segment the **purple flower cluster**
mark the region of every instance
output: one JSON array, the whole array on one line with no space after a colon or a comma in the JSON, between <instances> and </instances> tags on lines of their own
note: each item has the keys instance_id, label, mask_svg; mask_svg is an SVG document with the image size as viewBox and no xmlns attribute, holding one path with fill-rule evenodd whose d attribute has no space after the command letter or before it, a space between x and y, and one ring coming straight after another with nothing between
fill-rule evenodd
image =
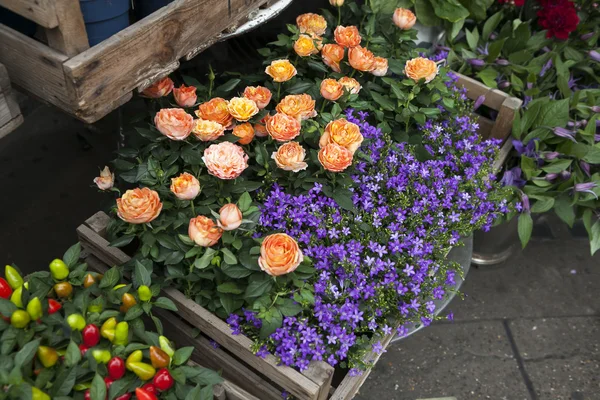
<instances>
[{"instance_id":1,"label":"purple flower cluster","mask_svg":"<svg viewBox=\"0 0 600 400\"><path fill-rule=\"evenodd\" d=\"M435 306L432 300L442 298L455 281L457 265L446 260L446 255L450 248L459 244L460 238L478 228L488 229L496 218L506 211L506 203L498 196L490 172L498 143L493 141L481 142L475 122L466 115L438 122L428 122L421 128L422 144L418 146L395 142L380 130L366 122L367 114L348 110L346 116L349 121L358 124L365 139L351 178L354 183L348 193L355 210L344 210L328 194L332 189L326 184L316 183L306 194L290 195L276 184L268 194L261 210L260 233L285 232L298 240L304 254L312 259L316 272L308 282L314 293L314 302L296 317L284 317L282 326L260 344L262 352L267 348L280 358L282 364L304 369L314 360L323 360L334 366L342 363L354 374L359 374L364 365L362 359L366 352L383 352L379 337L394 332L404 336L413 323L430 324L434 318ZM255 337L260 326L254 313L245 310L242 316L233 315L227 320L235 333L248 333Z\"/></svg>"}]
</instances>

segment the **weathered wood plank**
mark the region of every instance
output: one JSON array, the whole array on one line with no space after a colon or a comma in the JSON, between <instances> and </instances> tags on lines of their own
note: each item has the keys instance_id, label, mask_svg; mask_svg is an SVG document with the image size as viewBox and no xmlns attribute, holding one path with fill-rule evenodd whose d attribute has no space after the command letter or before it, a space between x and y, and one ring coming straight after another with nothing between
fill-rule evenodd
<instances>
[{"instance_id":1,"label":"weathered wood plank","mask_svg":"<svg viewBox=\"0 0 600 400\"><path fill-rule=\"evenodd\" d=\"M0 63L0 138L8 134L18 127L23 121L23 117L21 114L19 106L13 95L9 78L8 72L4 66Z\"/></svg>"},{"instance_id":2,"label":"weathered wood plank","mask_svg":"<svg viewBox=\"0 0 600 400\"><path fill-rule=\"evenodd\" d=\"M55 6L56 0L0 0L0 6L8 9L46 28L53 28L59 25Z\"/></svg>"},{"instance_id":3,"label":"weathered wood plank","mask_svg":"<svg viewBox=\"0 0 600 400\"><path fill-rule=\"evenodd\" d=\"M162 291L164 296L172 300L178 308L178 312L181 317L199 329L218 343L231 351L251 367L259 371L277 384L285 388L291 394L301 399L313 400L320 399L321 389L319 385L309 378L301 374L292 368L278 365L277 359L271 353L264 358L258 357L252 353L251 348L253 342L248 338L242 335L232 335L231 330L227 324L216 316L193 301L187 298L180 292L172 288L166 288ZM107 241L88 226L82 225L77 228L78 236L84 247L102 261L109 265L120 265L130 260L130 257L117 248L109 247Z\"/></svg>"},{"instance_id":4,"label":"weathered wood plank","mask_svg":"<svg viewBox=\"0 0 600 400\"><path fill-rule=\"evenodd\" d=\"M497 175L502 169L513 147L512 140L506 140L506 141L500 150L497 157L494 161L492 168L492 172Z\"/></svg>"},{"instance_id":5,"label":"weathered wood plank","mask_svg":"<svg viewBox=\"0 0 600 400\"><path fill-rule=\"evenodd\" d=\"M62 65L68 57L0 23L0 63L4 64L9 73L12 82L30 93L64 110L72 109L67 89Z\"/></svg>"},{"instance_id":6,"label":"weathered wood plank","mask_svg":"<svg viewBox=\"0 0 600 400\"><path fill-rule=\"evenodd\" d=\"M497 89L491 89L484 84L472 78L456 73L459 78L457 85L466 88L468 92L467 96L473 100L477 99L481 95L485 95L485 100L483 104L495 110L499 110L506 99L510 97L509 95Z\"/></svg>"},{"instance_id":7,"label":"weathered wood plank","mask_svg":"<svg viewBox=\"0 0 600 400\"><path fill-rule=\"evenodd\" d=\"M491 133L491 138L506 140L510 135L512 129L515 113L519 112L522 102L519 98L509 97L503 102Z\"/></svg>"},{"instance_id":8,"label":"weathered wood plank","mask_svg":"<svg viewBox=\"0 0 600 400\"><path fill-rule=\"evenodd\" d=\"M264 4L267 0L232 0L228 2L220 0L177 0L158 11L120 32L98 45L74 57L65 63L65 72L78 100L76 116L87 121L95 121L107 112L100 107L116 98L121 98L134 90L146 81L169 72L179 59L213 38L238 20L247 16L249 12Z\"/></svg>"},{"instance_id":9,"label":"weathered wood plank","mask_svg":"<svg viewBox=\"0 0 600 400\"><path fill-rule=\"evenodd\" d=\"M312 362L309 366L304 372L305 377L306 376L315 382L320 386L320 390L318 395L317 400L325 400L329 398L329 394L333 377L334 369L332 366L325 362L321 361L322 362Z\"/></svg>"},{"instance_id":10,"label":"weathered wood plank","mask_svg":"<svg viewBox=\"0 0 600 400\"><path fill-rule=\"evenodd\" d=\"M79 0L55 0L56 10L56 15L58 19L58 26L52 29L47 29L46 34L48 41L50 47L70 57L74 56L88 49L89 45L85 26L81 10Z\"/></svg>"}]
</instances>

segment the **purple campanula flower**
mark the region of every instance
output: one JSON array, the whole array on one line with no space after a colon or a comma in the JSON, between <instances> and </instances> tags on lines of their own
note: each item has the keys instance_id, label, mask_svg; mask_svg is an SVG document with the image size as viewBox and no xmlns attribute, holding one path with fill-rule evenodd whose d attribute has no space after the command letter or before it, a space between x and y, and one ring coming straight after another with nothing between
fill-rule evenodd
<instances>
[{"instance_id":1,"label":"purple campanula flower","mask_svg":"<svg viewBox=\"0 0 600 400\"><path fill-rule=\"evenodd\" d=\"M498 83L498 88L502 89L506 89L510 87L511 85L511 83L507 81L500 81L502 82Z\"/></svg>"},{"instance_id":2,"label":"purple campanula flower","mask_svg":"<svg viewBox=\"0 0 600 400\"><path fill-rule=\"evenodd\" d=\"M589 32L582 35L580 37L581 40L586 41L592 38L595 34L595 32L591 31L593 32Z\"/></svg>"},{"instance_id":3,"label":"purple campanula flower","mask_svg":"<svg viewBox=\"0 0 600 400\"><path fill-rule=\"evenodd\" d=\"M553 129L553 133L557 136L565 138L577 143L576 139L575 138L575 133L571 131L561 127L556 127L554 128Z\"/></svg>"},{"instance_id":4,"label":"purple campanula flower","mask_svg":"<svg viewBox=\"0 0 600 400\"><path fill-rule=\"evenodd\" d=\"M449 321L453 321L454 319L454 315L452 311L451 311L447 314L447 318Z\"/></svg>"},{"instance_id":5,"label":"purple campanula flower","mask_svg":"<svg viewBox=\"0 0 600 400\"><path fill-rule=\"evenodd\" d=\"M466 61L471 65L477 67L482 67L486 64L484 60L473 58L469 59Z\"/></svg>"},{"instance_id":6,"label":"purple campanula flower","mask_svg":"<svg viewBox=\"0 0 600 400\"><path fill-rule=\"evenodd\" d=\"M548 152L543 155L544 159L549 160L553 160L559 157L561 154L557 152Z\"/></svg>"},{"instance_id":7,"label":"purple campanula flower","mask_svg":"<svg viewBox=\"0 0 600 400\"><path fill-rule=\"evenodd\" d=\"M477 110L484 102L486 98L485 95L480 95L476 100L474 103L473 108L473 110Z\"/></svg>"},{"instance_id":8,"label":"purple campanula flower","mask_svg":"<svg viewBox=\"0 0 600 400\"><path fill-rule=\"evenodd\" d=\"M558 174L556 173L549 173L545 176L545 180L547 181L551 181L555 180L558 176Z\"/></svg>"},{"instance_id":9,"label":"purple campanula flower","mask_svg":"<svg viewBox=\"0 0 600 400\"><path fill-rule=\"evenodd\" d=\"M495 62L498 65L502 66L506 66L510 65L510 62L508 60L504 59L496 59Z\"/></svg>"},{"instance_id":10,"label":"purple campanula flower","mask_svg":"<svg viewBox=\"0 0 600 400\"><path fill-rule=\"evenodd\" d=\"M513 146L517 152L519 156L524 155L531 158L537 158L538 156L536 149L536 143L539 139L535 138L530 140L525 147L522 142L518 140L513 139Z\"/></svg>"},{"instance_id":11,"label":"purple campanula flower","mask_svg":"<svg viewBox=\"0 0 600 400\"><path fill-rule=\"evenodd\" d=\"M543 77L547 72L553 65L552 59L549 59L543 66L539 74L540 77Z\"/></svg>"},{"instance_id":12,"label":"purple campanula flower","mask_svg":"<svg viewBox=\"0 0 600 400\"><path fill-rule=\"evenodd\" d=\"M523 210L523 212L529 213L530 211L530 205L529 198L525 193L521 192L521 202Z\"/></svg>"},{"instance_id":13,"label":"purple campanula flower","mask_svg":"<svg viewBox=\"0 0 600 400\"><path fill-rule=\"evenodd\" d=\"M571 172L566 170L560 172L560 176L563 180L567 180L570 179L571 175Z\"/></svg>"},{"instance_id":14,"label":"purple campanula flower","mask_svg":"<svg viewBox=\"0 0 600 400\"><path fill-rule=\"evenodd\" d=\"M588 54L592 60L597 61L595 62L600 62L600 53L594 50L591 50Z\"/></svg>"},{"instance_id":15,"label":"purple campanula flower","mask_svg":"<svg viewBox=\"0 0 600 400\"><path fill-rule=\"evenodd\" d=\"M592 190L598 186L597 183L593 182L588 182L584 183L574 184L574 192L583 192L592 194L597 199L598 199L598 195Z\"/></svg>"},{"instance_id":16,"label":"purple campanula flower","mask_svg":"<svg viewBox=\"0 0 600 400\"><path fill-rule=\"evenodd\" d=\"M596 105L591 107L591 111L594 113L600 113L600 106Z\"/></svg>"},{"instance_id":17,"label":"purple campanula flower","mask_svg":"<svg viewBox=\"0 0 600 400\"><path fill-rule=\"evenodd\" d=\"M584 161L580 161L579 164L581 168L585 173L588 177L591 177L590 169L590 165L586 162Z\"/></svg>"},{"instance_id":18,"label":"purple campanula flower","mask_svg":"<svg viewBox=\"0 0 600 400\"><path fill-rule=\"evenodd\" d=\"M526 181L520 177L522 172L519 167L515 167L511 169L506 171L505 170L503 177L500 182L504 186L515 186L519 188L523 187L526 183Z\"/></svg>"},{"instance_id":19,"label":"purple campanula flower","mask_svg":"<svg viewBox=\"0 0 600 400\"><path fill-rule=\"evenodd\" d=\"M485 56L489 55L488 46L489 48L489 43L486 43L485 46L478 46L476 50L482 55L486 55Z\"/></svg>"}]
</instances>

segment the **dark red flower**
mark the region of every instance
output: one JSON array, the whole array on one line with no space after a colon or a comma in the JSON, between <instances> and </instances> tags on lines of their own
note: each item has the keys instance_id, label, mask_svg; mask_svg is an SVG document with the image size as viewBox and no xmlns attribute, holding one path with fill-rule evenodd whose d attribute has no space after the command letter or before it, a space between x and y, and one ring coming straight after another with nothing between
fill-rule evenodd
<instances>
[{"instance_id":1,"label":"dark red flower","mask_svg":"<svg viewBox=\"0 0 600 400\"><path fill-rule=\"evenodd\" d=\"M554 37L564 40L568 39L570 32L576 30L579 20L576 10L573 3L569 1L560 0L542 0L542 5L546 4L546 6L538 12L539 21L538 21L539 25L548 31L546 36L549 38ZM559 1L563 1L564 4L558 5Z\"/></svg>"},{"instance_id":2,"label":"dark red flower","mask_svg":"<svg viewBox=\"0 0 600 400\"><path fill-rule=\"evenodd\" d=\"M511 4L517 7L521 7L524 5L525 1L526 0L499 0L497 1L501 4Z\"/></svg>"},{"instance_id":3,"label":"dark red flower","mask_svg":"<svg viewBox=\"0 0 600 400\"><path fill-rule=\"evenodd\" d=\"M539 2L543 8L560 7L568 6L572 6L573 4L568 0L539 0Z\"/></svg>"}]
</instances>

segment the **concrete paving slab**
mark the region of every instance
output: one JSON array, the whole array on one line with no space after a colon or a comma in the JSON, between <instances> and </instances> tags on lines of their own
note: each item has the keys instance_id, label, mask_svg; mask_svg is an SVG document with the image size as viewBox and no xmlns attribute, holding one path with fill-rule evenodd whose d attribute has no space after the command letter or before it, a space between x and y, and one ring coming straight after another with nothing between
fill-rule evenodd
<instances>
[{"instance_id":1,"label":"concrete paving slab","mask_svg":"<svg viewBox=\"0 0 600 400\"><path fill-rule=\"evenodd\" d=\"M481 400L485 399L502 400L529 400L528 391L523 381L511 348L503 323L499 321L487 322L480 321L468 323L453 324L447 323L437 323L402 341L393 344L383 356L361 389L356 399L361 400L414 400L424 398L455 397L461 400Z\"/></svg>"},{"instance_id":2,"label":"concrete paving slab","mask_svg":"<svg viewBox=\"0 0 600 400\"><path fill-rule=\"evenodd\" d=\"M573 239L566 241L532 241L524 251L514 255L502 264L496 266L472 267L461 290L465 295L465 301L456 300L447 308L453 311L456 320L497 319L507 318L594 315L600 314L600 298L597 294L597 289L600 285L600 252L593 257L589 255L589 245L587 241Z\"/></svg>"},{"instance_id":3,"label":"concrete paving slab","mask_svg":"<svg viewBox=\"0 0 600 400\"><path fill-rule=\"evenodd\" d=\"M509 326L519 352L523 360L525 370L531 381L539 400L588 400L600 398L600 317L575 317L568 318L526 319L510 321Z\"/></svg>"}]
</instances>

